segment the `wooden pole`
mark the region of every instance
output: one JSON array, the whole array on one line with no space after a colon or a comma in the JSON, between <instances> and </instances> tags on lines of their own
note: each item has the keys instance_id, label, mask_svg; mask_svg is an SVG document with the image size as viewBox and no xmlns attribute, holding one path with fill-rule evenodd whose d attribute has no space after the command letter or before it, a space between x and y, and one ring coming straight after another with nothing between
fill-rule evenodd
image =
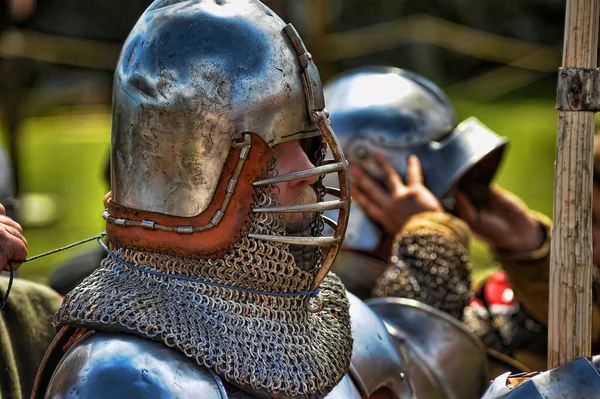
<instances>
[{"instance_id":1,"label":"wooden pole","mask_svg":"<svg viewBox=\"0 0 600 399\"><path fill-rule=\"evenodd\" d=\"M591 228L593 156L594 111L560 111L559 115L556 162L553 235L550 262L550 282L548 367L554 368L580 357L591 355L592 262L592 237ZM600 0L567 0L563 58L563 68L597 69L598 31ZM577 93L577 87L571 87L570 93Z\"/></svg>"}]
</instances>

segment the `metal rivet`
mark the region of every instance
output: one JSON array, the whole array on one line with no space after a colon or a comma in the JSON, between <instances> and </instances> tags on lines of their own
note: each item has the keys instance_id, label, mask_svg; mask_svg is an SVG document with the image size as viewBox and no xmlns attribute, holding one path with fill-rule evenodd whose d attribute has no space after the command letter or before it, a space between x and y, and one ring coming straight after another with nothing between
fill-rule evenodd
<instances>
[{"instance_id":1,"label":"metal rivet","mask_svg":"<svg viewBox=\"0 0 600 399\"><path fill-rule=\"evenodd\" d=\"M155 229L155 225L156 223L154 221L144 220L141 223L142 227L146 229L154 230Z\"/></svg>"},{"instance_id":2,"label":"metal rivet","mask_svg":"<svg viewBox=\"0 0 600 399\"><path fill-rule=\"evenodd\" d=\"M309 298L309 300L307 303L307 310L311 313L318 313L322 311L324 307L324 305L323 301L319 295Z\"/></svg>"},{"instance_id":3,"label":"metal rivet","mask_svg":"<svg viewBox=\"0 0 600 399\"><path fill-rule=\"evenodd\" d=\"M225 190L229 193L233 193L235 190L236 186L238 182L238 180L234 179L230 179L230 180L228 183L227 190Z\"/></svg>"},{"instance_id":4,"label":"metal rivet","mask_svg":"<svg viewBox=\"0 0 600 399\"><path fill-rule=\"evenodd\" d=\"M211 224L216 225L219 223L224 215L224 212L220 210L217 210L217 211L211 220Z\"/></svg>"},{"instance_id":5,"label":"metal rivet","mask_svg":"<svg viewBox=\"0 0 600 399\"><path fill-rule=\"evenodd\" d=\"M246 146L242 148L239 155L239 158L243 159L247 159L250 149L250 147L248 146Z\"/></svg>"},{"instance_id":6,"label":"metal rivet","mask_svg":"<svg viewBox=\"0 0 600 399\"><path fill-rule=\"evenodd\" d=\"M195 231L194 230L193 226L178 226L177 229L177 233L182 234L191 234Z\"/></svg>"}]
</instances>

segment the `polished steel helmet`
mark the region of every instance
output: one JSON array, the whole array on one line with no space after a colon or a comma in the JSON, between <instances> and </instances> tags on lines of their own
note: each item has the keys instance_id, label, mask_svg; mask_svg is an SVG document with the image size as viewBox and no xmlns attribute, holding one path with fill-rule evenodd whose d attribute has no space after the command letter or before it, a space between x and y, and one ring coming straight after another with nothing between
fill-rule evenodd
<instances>
[{"instance_id":1,"label":"polished steel helmet","mask_svg":"<svg viewBox=\"0 0 600 399\"><path fill-rule=\"evenodd\" d=\"M342 240L347 222L349 203L347 163L329 123L319 73L297 31L257 0L157 0L143 13L125 42L114 74L111 150L111 193L104 216L112 250L99 269L68 294L54 320L56 326L75 325L134 333L165 342L243 390L262 392L265 397L307 398L322 397L346 376L353 351L348 300L342 283L329 271ZM297 139L312 164L309 169L285 173L277 168L274 146ZM279 203L279 182L310 181L316 198L299 199L292 205ZM323 210L339 209L338 224L322 217ZM326 174L334 174L337 188L328 190L322 182ZM287 213L304 213L302 221L288 223L283 216ZM322 236L325 222L335 230L330 236ZM325 202L327 192L338 197Z\"/></svg>"},{"instance_id":2,"label":"polished steel helmet","mask_svg":"<svg viewBox=\"0 0 600 399\"><path fill-rule=\"evenodd\" d=\"M252 233L252 238L301 246L326 247L330 249L313 285L317 286L329 269L345 231L348 205L346 162L329 122L319 75L311 56L293 26L286 23L257 0L203 1L164 1L154 2L141 17L125 42L116 70L114 82L111 153L112 175L112 195L104 218L108 221L107 232L112 241L123 245L198 257L215 257L232 246L245 233L250 214L314 212L321 218L321 211L338 208L341 216L336 223L326 220L336 231L329 237L300 237ZM291 206L261 207L255 204L255 188L328 173L336 174L337 189L328 191L340 197L331 201ZM289 140L312 141L305 149L317 167L295 173L276 176L272 174L273 147ZM328 148L334 158L327 160L322 158Z\"/></svg>"},{"instance_id":3,"label":"polished steel helmet","mask_svg":"<svg viewBox=\"0 0 600 399\"><path fill-rule=\"evenodd\" d=\"M426 186L438 197L447 208L453 208L453 188L461 186L476 203L480 202L486 191L480 189L487 187L500 163L507 141L499 137L473 117L457 125L455 113L449 99L434 83L412 72L392 67L369 66L351 70L334 77L325 87L324 92L332 124L349 162L363 166L376 180L383 181L380 171L372 161L371 155L375 150L384 153L402 177L406 178L408 154L416 154L421 162ZM353 204L344 247L371 251L379 244L381 231L364 213L358 205Z\"/></svg>"}]
</instances>

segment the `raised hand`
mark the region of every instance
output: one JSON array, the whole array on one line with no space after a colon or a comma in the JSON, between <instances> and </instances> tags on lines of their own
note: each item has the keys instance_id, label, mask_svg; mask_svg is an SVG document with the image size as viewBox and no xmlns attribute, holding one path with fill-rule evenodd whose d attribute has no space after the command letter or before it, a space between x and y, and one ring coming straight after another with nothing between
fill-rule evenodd
<instances>
[{"instance_id":1,"label":"raised hand","mask_svg":"<svg viewBox=\"0 0 600 399\"><path fill-rule=\"evenodd\" d=\"M464 220L475 234L494 248L516 252L528 252L540 248L544 240L544 230L539 222L523 202L513 194L493 184L490 188L489 200L485 208L477 209L463 192L457 194L455 211L457 216Z\"/></svg>"},{"instance_id":2,"label":"raised hand","mask_svg":"<svg viewBox=\"0 0 600 399\"><path fill-rule=\"evenodd\" d=\"M406 221L412 216L419 213L428 211L443 212L443 207L439 201L423 184L423 176L420 162L416 156L410 156L408 160L407 179L407 185L403 182L401 177L383 154L375 152L374 160L385 176L385 188L372 179L361 167L354 165L349 168L352 176L351 189L352 199L357 202L370 218L384 228L387 234L394 235L400 232Z\"/></svg>"},{"instance_id":3,"label":"raised hand","mask_svg":"<svg viewBox=\"0 0 600 399\"><path fill-rule=\"evenodd\" d=\"M9 270L9 261L24 260L27 254L27 242L23 235L21 226L16 222L6 216L6 211L3 205L0 204L0 270ZM13 265L16 270L19 267L21 263L14 263Z\"/></svg>"}]
</instances>

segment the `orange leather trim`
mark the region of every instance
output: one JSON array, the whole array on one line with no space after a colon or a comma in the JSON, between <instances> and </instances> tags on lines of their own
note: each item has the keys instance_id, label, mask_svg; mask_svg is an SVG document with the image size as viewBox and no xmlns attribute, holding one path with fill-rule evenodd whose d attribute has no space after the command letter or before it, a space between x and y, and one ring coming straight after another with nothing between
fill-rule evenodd
<instances>
[{"instance_id":1,"label":"orange leather trim","mask_svg":"<svg viewBox=\"0 0 600 399\"><path fill-rule=\"evenodd\" d=\"M257 135L251 133L251 149L245 162L235 190L223 217L218 225L205 231L186 234L145 229L141 227L122 227L108 222L106 231L111 243L133 249L146 250L190 257L218 257L232 245L247 228L246 223L250 221L250 215L256 192L253 183L267 168L274 155L273 150ZM124 218L137 221L150 220L161 224L175 227L180 225L193 226L202 226L208 224L222 204L226 193L227 185L236 167L241 149L235 148L229 154L211 203L205 211L195 217L176 217L154 212L143 211L124 207L109 199L108 204L109 213L116 218Z\"/></svg>"},{"instance_id":2,"label":"orange leather trim","mask_svg":"<svg viewBox=\"0 0 600 399\"><path fill-rule=\"evenodd\" d=\"M47 350L38 370L30 398L31 399L40 399L44 398L51 378L60 361L65 353L63 349L64 345L70 340L75 329L71 327L63 327L57 334Z\"/></svg>"},{"instance_id":3,"label":"orange leather trim","mask_svg":"<svg viewBox=\"0 0 600 399\"><path fill-rule=\"evenodd\" d=\"M65 353L74 345L79 342L82 338L89 330L85 328L76 328L75 331L71 337L67 342L62 348Z\"/></svg>"}]
</instances>

